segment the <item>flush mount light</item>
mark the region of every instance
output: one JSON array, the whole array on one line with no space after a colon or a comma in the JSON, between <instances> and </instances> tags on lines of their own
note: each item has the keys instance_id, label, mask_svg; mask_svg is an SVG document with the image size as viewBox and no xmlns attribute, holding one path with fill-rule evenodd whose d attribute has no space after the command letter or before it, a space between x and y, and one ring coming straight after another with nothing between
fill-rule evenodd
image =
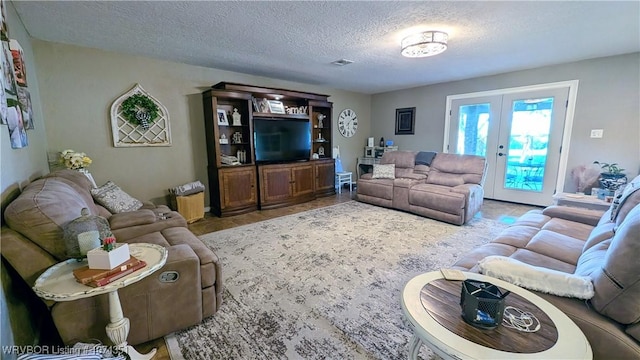
<instances>
[{"instance_id":1,"label":"flush mount light","mask_svg":"<svg viewBox=\"0 0 640 360\"><path fill-rule=\"evenodd\" d=\"M401 45L402 49L401 54L406 57L424 57L436 55L443 52L447 49L448 33L437 31L426 31L420 33L414 34L406 37L402 40Z\"/></svg>"},{"instance_id":2,"label":"flush mount light","mask_svg":"<svg viewBox=\"0 0 640 360\"><path fill-rule=\"evenodd\" d=\"M352 63L355 61L345 59L340 59L330 63L337 66L344 66Z\"/></svg>"}]
</instances>

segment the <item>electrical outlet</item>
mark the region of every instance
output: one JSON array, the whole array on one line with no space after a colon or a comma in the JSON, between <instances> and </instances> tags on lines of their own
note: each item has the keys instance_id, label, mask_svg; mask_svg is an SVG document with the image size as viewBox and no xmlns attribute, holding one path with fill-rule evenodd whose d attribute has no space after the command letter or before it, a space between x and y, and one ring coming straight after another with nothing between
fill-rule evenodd
<instances>
[{"instance_id":1,"label":"electrical outlet","mask_svg":"<svg viewBox=\"0 0 640 360\"><path fill-rule=\"evenodd\" d=\"M590 135L591 138L602 138L603 136L603 129L592 129Z\"/></svg>"}]
</instances>

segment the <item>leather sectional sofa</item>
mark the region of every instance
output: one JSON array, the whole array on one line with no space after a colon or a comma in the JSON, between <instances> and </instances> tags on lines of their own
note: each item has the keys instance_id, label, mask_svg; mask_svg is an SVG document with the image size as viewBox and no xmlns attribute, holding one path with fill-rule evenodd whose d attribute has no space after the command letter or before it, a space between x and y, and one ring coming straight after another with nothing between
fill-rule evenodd
<instances>
[{"instance_id":1,"label":"leather sectional sofa","mask_svg":"<svg viewBox=\"0 0 640 360\"><path fill-rule=\"evenodd\" d=\"M357 182L357 199L363 202L409 212L453 224L461 225L469 221L480 209L483 202L484 191L482 187L486 172L486 162L484 157L469 155L459 155L444 153L431 153L427 161L419 161L424 152L402 151L385 152L380 161L381 165L395 164L395 175L388 178L375 178L373 173L364 174Z\"/></svg>"},{"instance_id":2,"label":"leather sectional sofa","mask_svg":"<svg viewBox=\"0 0 640 360\"><path fill-rule=\"evenodd\" d=\"M606 212L562 206L551 206L541 210L532 210L520 217L491 242L473 250L455 263L453 267L466 271L479 272L478 262L490 255L509 257L530 265L592 278L595 295L588 301L535 292L565 313L581 328L591 345L595 359L640 359L640 189L640 175L629 184L620 198L615 199L611 208Z\"/></svg>"},{"instance_id":3,"label":"leather sectional sofa","mask_svg":"<svg viewBox=\"0 0 640 360\"><path fill-rule=\"evenodd\" d=\"M113 214L101 205L94 203L90 190L92 185L84 174L71 170L61 170L47 175L27 185L18 197L7 206L4 213L5 224L2 228L1 239L1 255L15 271L29 286L33 286L38 276L51 266L66 259L62 226L80 216L81 208L87 208L92 215L100 215L107 219L118 242L136 243L143 242L160 245L168 248L168 258L165 265L155 273L136 283L118 290L125 316L129 317L131 328L127 342L134 345L158 338L175 331L200 323L204 318L214 314L221 305L222 282L220 264L216 255L188 230L186 221L180 214L163 205L157 206L147 202L138 210ZM103 343L110 343L106 336L105 327L109 321L108 294L67 302L45 301L62 341L67 344L99 338ZM168 271L175 272L180 276L173 282L161 281L160 274Z\"/></svg>"}]
</instances>

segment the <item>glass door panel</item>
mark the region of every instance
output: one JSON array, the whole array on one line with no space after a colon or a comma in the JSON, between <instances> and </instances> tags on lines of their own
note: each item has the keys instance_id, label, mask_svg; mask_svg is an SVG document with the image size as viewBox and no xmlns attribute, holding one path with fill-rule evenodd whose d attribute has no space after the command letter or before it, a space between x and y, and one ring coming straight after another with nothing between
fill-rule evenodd
<instances>
[{"instance_id":1,"label":"glass door panel","mask_svg":"<svg viewBox=\"0 0 640 360\"><path fill-rule=\"evenodd\" d=\"M488 169L485 180L485 197L492 198L494 183L494 170L496 166L496 159L495 150L497 146L500 114L502 103L502 95L497 96L477 97L452 101L450 122L449 143L449 152L458 154L477 155L486 157Z\"/></svg>"},{"instance_id":2,"label":"glass door panel","mask_svg":"<svg viewBox=\"0 0 640 360\"><path fill-rule=\"evenodd\" d=\"M504 181L504 188L541 192L543 188L544 171L547 160L550 128L554 98L518 100L513 102L511 131L509 137L508 153L506 174Z\"/></svg>"},{"instance_id":3,"label":"glass door panel","mask_svg":"<svg viewBox=\"0 0 640 360\"><path fill-rule=\"evenodd\" d=\"M487 163L487 170L484 185L485 198L537 205L549 205L555 191L569 88L560 88L452 100L449 128L448 145L449 152L485 156Z\"/></svg>"},{"instance_id":4,"label":"glass door panel","mask_svg":"<svg viewBox=\"0 0 640 360\"><path fill-rule=\"evenodd\" d=\"M568 94L568 87L504 95L500 126L497 162L495 178L500 180L495 182L493 191L494 199L537 205L548 205L555 191L565 117Z\"/></svg>"},{"instance_id":5,"label":"glass door panel","mask_svg":"<svg viewBox=\"0 0 640 360\"><path fill-rule=\"evenodd\" d=\"M459 107L458 130L457 136L458 140L456 151L457 154L464 154L486 156L487 148L487 143L490 114L490 102L470 105L463 105Z\"/></svg>"}]
</instances>

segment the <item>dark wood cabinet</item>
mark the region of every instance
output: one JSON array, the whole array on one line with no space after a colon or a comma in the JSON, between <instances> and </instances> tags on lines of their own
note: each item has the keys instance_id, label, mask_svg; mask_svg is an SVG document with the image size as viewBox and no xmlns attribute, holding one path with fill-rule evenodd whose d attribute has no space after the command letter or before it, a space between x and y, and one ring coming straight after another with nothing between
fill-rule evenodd
<instances>
[{"instance_id":1,"label":"dark wood cabinet","mask_svg":"<svg viewBox=\"0 0 640 360\"><path fill-rule=\"evenodd\" d=\"M314 173L313 168L311 164L306 164L304 165L296 165L292 166L291 170L292 174L292 196L295 198L307 197L311 200L314 196Z\"/></svg>"},{"instance_id":2,"label":"dark wood cabinet","mask_svg":"<svg viewBox=\"0 0 640 360\"><path fill-rule=\"evenodd\" d=\"M335 193L334 186L335 168L332 156L332 103L328 101L328 95L232 83L222 82L203 92L211 212L218 216L234 215L258 209L278 207L311 200L316 197ZM279 122L305 122L304 135L298 138L309 142L309 154L302 150L302 161L269 163L259 156L256 162L254 125L262 125L266 122ZM295 158L300 159L299 153Z\"/></svg>"},{"instance_id":3,"label":"dark wood cabinet","mask_svg":"<svg viewBox=\"0 0 640 360\"><path fill-rule=\"evenodd\" d=\"M284 206L311 200L315 197L314 190L314 168L309 162L300 164L285 164L259 165L260 203L260 208L265 209Z\"/></svg>"},{"instance_id":4,"label":"dark wood cabinet","mask_svg":"<svg viewBox=\"0 0 640 360\"><path fill-rule=\"evenodd\" d=\"M287 201L288 199L292 198L292 178L291 171L288 165L271 166L265 165L267 166L259 166L260 186L260 203L262 207Z\"/></svg>"},{"instance_id":5,"label":"dark wood cabinet","mask_svg":"<svg viewBox=\"0 0 640 360\"><path fill-rule=\"evenodd\" d=\"M314 169L315 191L316 196L322 196L331 195L335 194L335 162L332 158L327 160L319 160L313 161Z\"/></svg>"},{"instance_id":6,"label":"dark wood cabinet","mask_svg":"<svg viewBox=\"0 0 640 360\"><path fill-rule=\"evenodd\" d=\"M203 92L203 100L205 120L205 133L207 149L210 201L211 212L218 216L228 216L256 210L258 206L257 195L257 178L253 155L251 95L241 92L213 89ZM221 121L221 113L226 117L226 121ZM239 122L234 120L234 114L239 117Z\"/></svg>"},{"instance_id":7,"label":"dark wood cabinet","mask_svg":"<svg viewBox=\"0 0 640 360\"><path fill-rule=\"evenodd\" d=\"M221 203L221 210L228 213L237 212L248 209L255 210L257 206L256 171L254 166L244 166L239 168L231 167L219 169L220 183L219 191L222 196Z\"/></svg>"}]
</instances>

